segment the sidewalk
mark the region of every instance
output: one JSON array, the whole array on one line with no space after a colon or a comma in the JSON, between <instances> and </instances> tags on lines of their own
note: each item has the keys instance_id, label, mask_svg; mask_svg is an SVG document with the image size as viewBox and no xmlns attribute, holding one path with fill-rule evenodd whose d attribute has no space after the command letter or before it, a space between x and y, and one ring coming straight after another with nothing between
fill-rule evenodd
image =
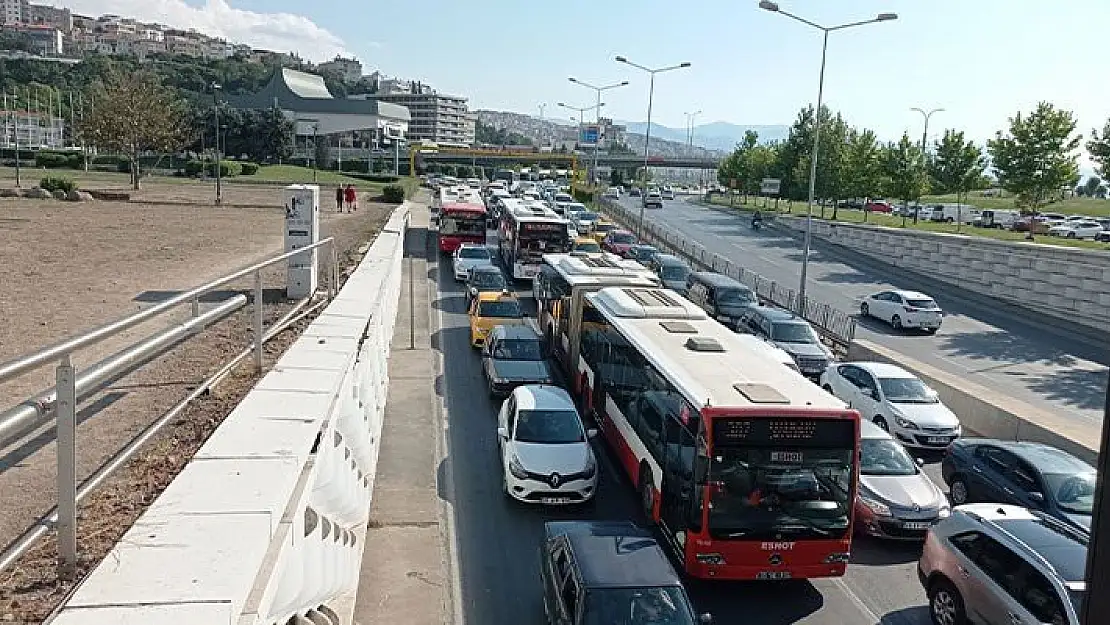
<instances>
[{"instance_id":1,"label":"sidewalk","mask_svg":"<svg viewBox=\"0 0 1110 625\"><path fill-rule=\"evenodd\" d=\"M382 440L353 620L354 625L442 625L449 622L451 599L446 531L437 490L437 474L440 456L438 443L442 427L435 400L435 359L431 344L431 291L436 285L429 280L425 241L429 214L426 206L419 205L414 208L406 245L403 283L389 364L390 385L382 432ZM414 297L410 301L409 270L413 272ZM410 348L410 329L414 330L415 348Z\"/></svg>"}]
</instances>

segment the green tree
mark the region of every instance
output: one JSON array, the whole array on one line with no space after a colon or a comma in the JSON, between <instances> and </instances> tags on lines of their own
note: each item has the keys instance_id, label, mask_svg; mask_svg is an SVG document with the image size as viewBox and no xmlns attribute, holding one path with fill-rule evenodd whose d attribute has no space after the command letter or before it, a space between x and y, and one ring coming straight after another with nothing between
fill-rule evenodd
<instances>
[{"instance_id":1,"label":"green tree","mask_svg":"<svg viewBox=\"0 0 1110 625\"><path fill-rule=\"evenodd\" d=\"M896 143L889 144L884 150L883 171L886 180L887 192L892 196L902 200L905 207L912 200L917 200L928 191L929 187L924 157L921 148L904 133L901 139ZM906 217L903 211L903 225Z\"/></svg>"},{"instance_id":2,"label":"green tree","mask_svg":"<svg viewBox=\"0 0 1110 625\"><path fill-rule=\"evenodd\" d=\"M963 131L949 129L935 145L935 151L928 163L929 173L936 191L943 193L965 193L974 187L977 181L982 177L987 165L987 160L981 148L965 138Z\"/></svg>"},{"instance_id":3,"label":"green tree","mask_svg":"<svg viewBox=\"0 0 1110 625\"><path fill-rule=\"evenodd\" d=\"M865 129L861 131L855 128L848 130L843 158L843 166L845 173L843 190L846 197L864 199L873 197L879 193L883 180L883 149L878 143L873 131ZM837 210L834 206L833 220L837 215Z\"/></svg>"},{"instance_id":4,"label":"green tree","mask_svg":"<svg viewBox=\"0 0 1110 625\"><path fill-rule=\"evenodd\" d=\"M183 102L173 91L163 86L154 74L144 71L126 73L112 73L102 86L92 91L90 98L96 104L80 122L79 135L84 141L101 149L123 155L129 161L133 188L138 189L140 185L139 156L145 152L173 152L182 148L187 141L188 133Z\"/></svg>"},{"instance_id":5,"label":"green tree","mask_svg":"<svg viewBox=\"0 0 1110 625\"><path fill-rule=\"evenodd\" d=\"M1108 120L1104 126L1101 135L1097 129L1092 129L1091 134L1091 138L1086 144L1086 148L1091 158L1097 166L1096 168L1098 172L1103 179L1110 179L1110 120Z\"/></svg>"},{"instance_id":6,"label":"green tree","mask_svg":"<svg viewBox=\"0 0 1110 625\"><path fill-rule=\"evenodd\" d=\"M1002 187L1014 193L1021 205L1027 208L1034 217L1040 208L1060 196L1063 189L1075 187L1079 179L1077 151L1082 136L1074 134L1077 122L1073 112L1056 108L1048 102L1041 102L1033 113L1025 117L1019 112L1011 119L1008 132L997 131L996 138L987 142L993 168ZM1031 228L1026 237L1032 239L1033 233Z\"/></svg>"},{"instance_id":7,"label":"green tree","mask_svg":"<svg viewBox=\"0 0 1110 625\"><path fill-rule=\"evenodd\" d=\"M839 200L844 196L844 184L846 179L844 157L848 128L840 113L833 116L827 108L822 107L820 119L821 126L814 196L816 201L821 201L821 213L824 218L825 200ZM803 151L799 153L793 176L796 183L804 185L804 192L800 199L808 199L808 188L810 173L814 129L810 126L804 130L809 140L802 144Z\"/></svg>"}]
</instances>

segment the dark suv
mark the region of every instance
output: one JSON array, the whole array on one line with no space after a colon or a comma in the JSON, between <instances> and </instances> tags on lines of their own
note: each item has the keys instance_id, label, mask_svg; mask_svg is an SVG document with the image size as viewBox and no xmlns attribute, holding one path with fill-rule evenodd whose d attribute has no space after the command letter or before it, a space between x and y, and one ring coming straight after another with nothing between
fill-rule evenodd
<instances>
[{"instance_id":1,"label":"dark suv","mask_svg":"<svg viewBox=\"0 0 1110 625\"><path fill-rule=\"evenodd\" d=\"M648 531L629 522L615 521L562 521L545 523L545 535L540 550L540 573L546 622L550 625L609 625L615 623L666 623L670 625L689 625L712 622L709 614L696 617L685 589L662 548Z\"/></svg>"},{"instance_id":2,"label":"dark suv","mask_svg":"<svg viewBox=\"0 0 1110 625\"><path fill-rule=\"evenodd\" d=\"M1040 443L978 438L967 438L954 441L948 448L942 463L942 476L949 486L952 502L957 505L973 502L992 502L1016 505L1038 510L1083 530L1089 531L1092 517L1096 472L1094 467L1064 451Z\"/></svg>"},{"instance_id":3,"label":"dark suv","mask_svg":"<svg viewBox=\"0 0 1110 625\"><path fill-rule=\"evenodd\" d=\"M822 374L833 359L833 353L820 342L819 337L806 320L789 311L769 306L753 306L744 311L737 322L737 330L758 336L789 353L805 377L816 378Z\"/></svg>"},{"instance_id":4,"label":"dark suv","mask_svg":"<svg viewBox=\"0 0 1110 625\"><path fill-rule=\"evenodd\" d=\"M749 287L728 276L714 272L700 271L691 273L688 278L686 296L689 300L703 308L709 315L730 328L735 328L742 314L750 307L758 304L758 297Z\"/></svg>"}]
</instances>

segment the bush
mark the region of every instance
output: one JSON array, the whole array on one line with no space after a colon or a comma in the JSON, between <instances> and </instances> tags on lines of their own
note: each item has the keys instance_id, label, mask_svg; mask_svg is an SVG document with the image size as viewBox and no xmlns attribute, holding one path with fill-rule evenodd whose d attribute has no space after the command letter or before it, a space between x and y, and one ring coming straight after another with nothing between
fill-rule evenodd
<instances>
[{"instance_id":1,"label":"bush","mask_svg":"<svg viewBox=\"0 0 1110 625\"><path fill-rule=\"evenodd\" d=\"M404 201L405 197L405 191L403 187L399 185L388 185L383 188L383 200L388 203L400 203Z\"/></svg>"},{"instance_id":2,"label":"bush","mask_svg":"<svg viewBox=\"0 0 1110 625\"><path fill-rule=\"evenodd\" d=\"M242 174L242 164L235 161L220 160L219 165L219 175L222 177L233 177ZM205 165L209 176L216 176L216 163L208 161Z\"/></svg>"},{"instance_id":3,"label":"bush","mask_svg":"<svg viewBox=\"0 0 1110 625\"><path fill-rule=\"evenodd\" d=\"M118 159L116 165L118 172L123 173L131 173L131 164L130 160L126 159Z\"/></svg>"},{"instance_id":4,"label":"bush","mask_svg":"<svg viewBox=\"0 0 1110 625\"><path fill-rule=\"evenodd\" d=\"M259 165L255 163L251 162L242 162L241 165L241 175L255 175L259 169Z\"/></svg>"},{"instance_id":5,"label":"bush","mask_svg":"<svg viewBox=\"0 0 1110 625\"><path fill-rule=\"evenodd\" d=\"M184 174L191 177L200 175L204 169L205 163L198 159L191 159L186 162L184 166Z\"/></svg>"},{"instance_id":6,"label":"bush","mask_svg":"<svg viewBox=\"0 0 1110 625\"><path fill-rule=\"evenodd\" d=\"M40 180L39 187L52 193L59 190L67 193L76 190L76 184L72 179L61 176L46 176Z\"/></svg>"},{"instance_id":7,"label":"bush","mask_svg":"<svg viewBox=\"0 0 1110 625\"><path fill-rule=\"evenodd\" d=\"M589 205L594 199L594 193L595 192L579 188L573 188L573 196L576 201Z\"/></svg>"},{"instance_id":8,"label":"bush","mask_svg":"<svg viewBox=\"0 0 1110 625\"><path fill-rule=\"evenodd\" d=\"M35 152L35 167L54 168L73 167L80 164L80 155L67 152L43 151Z\"/></svg>"}]
</instances>

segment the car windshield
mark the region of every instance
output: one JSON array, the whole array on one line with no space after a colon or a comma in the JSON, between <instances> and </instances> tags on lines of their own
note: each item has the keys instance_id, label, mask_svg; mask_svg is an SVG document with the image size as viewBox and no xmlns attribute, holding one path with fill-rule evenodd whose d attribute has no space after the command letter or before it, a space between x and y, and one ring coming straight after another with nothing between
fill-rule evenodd
<instances>
[{"instance_id":1,"label":"car windshield","mask_svg":"<svg viewBox=\"0 0 1110 625\"><path fill-rule=\"evenodd\" d=\"M610 240L614 243L621 244L631 244L635 242L635 236L630 233L625 232L613 233Z\"/></svg>"},{"instance_id":2,"label":"car windshield","mask_svg":"<svg viewBox=\"0 0 1110 625\"><path fill-rule=\"evenodd\" d=\"M695 621L693 611L685 594L680 587L638 588L592 588L587 591L583 613L582 625L638 625L643 624L676 625L693 625ZM634 542L629 548L638 548Z\"/></svg>"},{"instance_id":3,"label":"car windshield","mask_svg":"<svg viewBox=\"0 0 1110 625\"><path fill-rule=\"evenodd\" d=\"M600 223L595 225L595 231L601 233L609 232L617 227L613 224L605 223Z\"/></svg>"},{"instance_id":4,"label":"car windshield","mask_svg":"<svg viewBox=\"0 0 1110 625\"><path fill-rule=\"evenodd\" d=\"M500 360L529 361L538 361L543 360L543 357L539 341L531 339L506 339L498 342L494 351L493 357Z\"/></svg>"},{"instance_id":5,"label":"car windshield","mask_svg":"<svg viewBox=\"0 0 1110 625\"><path fill-rule=\"evenodd\" d=\"M815 343L819 342L818 338L813 330L808 323L802 322L785 322L773 324L772 339L777 342L794 343Z\"/></svg>"},{"instance_id":6,"label":"car windshield","mask_svg":"<svg viewBox=\"0 0 1110 625\"><path fill-rule=\"evenodd\" d=\"M671 265L663 265L660 270L661 276L664 280L673 281L681 281L686 279L690 273L690 269L686 265L673 264Z\"/></svg>"},{"instance_id":7,"label":"car windshield","mask_svg":"<svg viewBox=\"0 0 1110 625\"><path fill-rule=\"evenodd\" d=\"M852 503L850 494L854 452L850 446L839 448L820 447L790 448L779 446L773 447L718 447L711 458L708 488L710 492L709 531L712 538L766 539L784 536L803 538L842 538L847 534Z\"/></svg>"},{"instance_id":8,"label":"car windshield","mask_svg":"<svg viewBox=\"0 0 1110 625\"><path fill-rule=\"evenodd\" d=\"M461 247L458 252L459 258L466 259L484 259L488 260L490 257L489 249L476 247Z\"/></svg>"},{"instance_id":9,"label":"car windshield","mask_svg":"<svg viewBox=\"0 0 1110 625\"><path fill-rule=\"evenodd\" d=\"M516 422L515 441L523 443L548 444L563 444L580 443L585 441L585 434L577 414L572 410L522 410L517 413Z\"/></svg>"},{"instance_id":10,"label":"car windshield","mask_svg":"<svg viewBox=\"0 0 1110 625\"><path fill-rule=\"evenodd\" d=\"M1074 514L1091 515L1093 511L1095 484L1096 475L1092 473L1078 474L1059 474L1049 473L1044 475L1046 486L1060 507L1066 512Z\"/></svg>"},{"instance_id":11,"label":"car windshield","mask_svg":"<svg viewBox=\"0 0 1110 625\"><path fill-rule=\"evenodd\" d=\"M635 258L645 259L649 258L658 252L656 248L649 246L644 246L642 247L634 247L631 251Z\"/></svg>"},{"instance_id":12,"label":"car windshield","mask_svg":"<svg viewBox=\"0 0 1110 625\"><path fill-rule=\"evenodd\" d=\"M934 404L939 403L939 399L934 391L917 378L879 378L879 384L883 394L888 401L895 403L920 404Z\"/></svg>"},{"instance_id":13,"label":"car windshield","mask_svg":"<svg viewBox=\"0 0 1110 625\"><path fill-rule=\"evenodd\" d=\"M860 471L862 475L881 476L909 476L918 474L918 466L901 444L894 440L884 438L874 439L866 438L861 440L861 466Z\"/></svg>"},{"instance_id":14,"label":"car windshield","mask_svg":"<svg viewBox=\"0 0 1110 625\"><path fill-rule=\"evenodd\" d=\"M930 309L930 310L939 308L939 307L934 300L928 298L920 299L907 299L906 302L908 306L917 308Z\"/></svg>"},{"instance_id":15,"label":"car windshield","mask_svg":"<svg viewBox=\"0 0 1110 625\"><path fill-rule=\"evenodd\" d=\"M601 250L600 245L595 241L588 241L584 242L579 242L575 244L574 248L576 251L587 252L600 252Z\"/></svg>"},{"instance_id":16,"label":"car windshield","mask_svg":"<svg viewBox=\"0 0 1110 625\"><path fill-rule=\"evenodd\" d=\"M503 290L507 285L504 277L499 271L495 272L491 271L481 271L474 273L472 280L472 285L480 289L494 291Z\"/></svg>"},{"instance_id":17,"label":"car windshield","mask_svg":"<svg viewBox=\"0 0 1110 625\"><path fill-rule=\"evenodd\" d=\"M567 205L567 211L576 212L579 221L596 221L600 216L596 213L586 211L584 205L574 204Z\"/></svg>"},{"instance_id":18,"label":"car windshield","mask_svg":"<svg viewBox=\"0 0 1110 625\"><path fill-rule=\"evenodd\" d=\"M522 317L522 310L518 301L512 300L502 300L482 302L479 306L478 311L478 316L486 318L518 318Z\"/></svg>"},{"instance_id":19,"label":"car windshield","mask_svg":"<svg viewBox=\"0 0 1110 625\"><path fill-rule=\"evenodd\" d=\"M735 289L718 289L716 292L716 299L719 304L732 305L745 305L755 303L756 297L752 291L747 289L733 288Z\"/></svg>"}]
</instances>

